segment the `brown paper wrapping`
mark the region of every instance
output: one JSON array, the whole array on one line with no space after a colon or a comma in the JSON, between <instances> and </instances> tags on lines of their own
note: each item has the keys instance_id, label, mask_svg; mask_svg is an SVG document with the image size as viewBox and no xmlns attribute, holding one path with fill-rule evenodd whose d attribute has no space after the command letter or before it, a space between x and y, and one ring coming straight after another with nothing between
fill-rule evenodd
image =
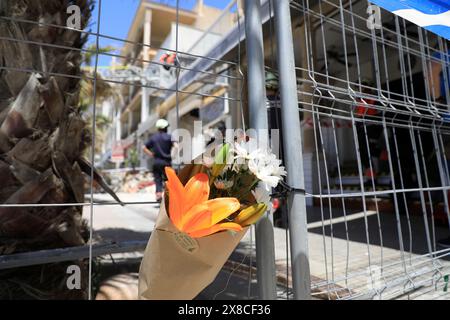
<instances>
[{"instance_id":1,"label":"brown paper wrapping","mask_svg":"<svg viewBox=\"0 0 450 320\"><path fill-rule=\"evenodd\" d=\"M223 266L246 232L248 228L236 233L225 231L201 238L193 239L179 232L169 219L166 209L166 205L163 200L154 231L152 233L146 248L139 272L139 298L154 300L190 300L194 298L215 279ZM189 166L179 174L180 179L184 184L193 172L198 172L199 167Z\"/></svg>"}]
</instances>

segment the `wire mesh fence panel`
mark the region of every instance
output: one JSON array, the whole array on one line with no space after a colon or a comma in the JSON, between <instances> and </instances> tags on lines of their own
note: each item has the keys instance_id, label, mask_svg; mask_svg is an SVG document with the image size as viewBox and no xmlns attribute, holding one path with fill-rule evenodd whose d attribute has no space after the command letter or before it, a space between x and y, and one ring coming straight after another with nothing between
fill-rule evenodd
<instances>
[{"instance_id":1,"label":"wire mesh fence panel","mask_svg":"<svg viewBox=\"0 0 450 320\"><path fill-rule=\"evenodd\" d=\"M319 278L312 282L313 295L325 295L331 299L354 299L437 298L448 299L446 284L448 269L448 248L439 245L439 241L449 236L447 141L448 133L448 42L441 38L389 12L374 6L369 1L319 1L301 0L291 2L298 82L299 110L302 121L304 163L307 196L311 276Z\"/></svg>"},{"instance_id":2,"label":"wire mesh fence panel","mask_svg":"<svg viewBox=\"0 0 450 320\"><path fill-rule=\"evenodd\" d=\"M181 164L186 157L192 158L201 153L205 145L214 141L214 130L242 126L242 81L240 40L244 33L241 29L242 11L239 1L232 1L221 8L204 5L202 1L128 1L137 11L123 36L112 35L110 21L116 18L117 2L108 0L46 1L3 1L0 5L0 58L1 168L2 184L0 212L0 298L74 298L95 299L101 282L121 268L128 273L128 277L107 283L106 293L100 290L101 298L131 298L111 291L115 285L128 282L135 287L130 295L137 298L137 267L157 216L159 205L156 200L153 179L143 146L154 130L158 118L167 118L171 130L184 129L193 136L191 141L177 141L193 144L173 154L174 162ZM227 293L228 287L215 289L216 293ZM123 261L136 261L136 265L124 266ZM235 265L227 267L233 273ZM246 284L246 275L241 280Z\"/></svg>"},{"instance_id":3,"label":"wire mesh fence panel","mask_svg":"<svg viewBox=\"0 0 450 320\"><path fill-rule=\"evenodd\" d=\"M171 155L176 168L204 152L205 146L216 142L216 130L247 128L249 120L244 66L252 58L241 47L245 35L242 2L234 0L218 8L196 1L129 1L136 11L125 31L116 35L108 26L118 17L116 0L36 1L0 1L0 155L0 298L89 299L137 298L137 267L159 211L157 191L144 145L155 131L158 118L167 119L170 131L177 131L178 149ZM450 62L448 41L364 0L290 0L297 81L298 115L301 119L303 145L291 148L302 148L307 207L309 258L313 297L332 299L448 299L449 249L445 239L449 237L449 90ZM247 299L256 298L255 233L251 230L235 251L219 277L199 298L212 299L240 297L243 290ZM283 130L280 99L274 17L274 0L266 0L261 5L269 128ZM292 298L292 283L288 205L280 198L273 217L278 298ZM120 271L127 274L109 280L101 290L101 282ZM133 288L129 293L113 291L124 284Z\"/></svg>"}]
</instances>

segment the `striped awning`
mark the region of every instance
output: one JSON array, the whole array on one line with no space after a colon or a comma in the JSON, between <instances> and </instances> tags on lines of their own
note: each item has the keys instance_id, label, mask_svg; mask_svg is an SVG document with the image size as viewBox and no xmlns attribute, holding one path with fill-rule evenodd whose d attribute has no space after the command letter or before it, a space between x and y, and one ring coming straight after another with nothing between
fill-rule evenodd
<instances>
[{"instance_id":1,"label":"striped awning","mask_svg":"<svg viewBox=\"0 0 450 320\"><path fill-rule=\"evenodd\" d=\"M446 39L450 40L450 0L369 0L374 4L379 6L409 21Z\"/></svg>"}]
</instances>

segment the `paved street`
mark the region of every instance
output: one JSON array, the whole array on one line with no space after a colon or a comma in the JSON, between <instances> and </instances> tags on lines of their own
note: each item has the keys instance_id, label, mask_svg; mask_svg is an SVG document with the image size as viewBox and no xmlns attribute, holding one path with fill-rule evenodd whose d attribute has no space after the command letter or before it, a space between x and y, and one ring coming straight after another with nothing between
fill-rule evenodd
<instances>
[{"instance_id":1,"label":"paved street","mask_svg":"<svg viewBox=\"0 0 450 320\"><path fill-rule=\"evenodd\" d=\"M325 222L325 236L323 232L319 209L308 208L310 265L313 285L313 297L319 298L372 297L368 288L373 282L375 287L386 282L389 286L384 293L386 297L425 299L432 298L449 299L448 293L442 290L445 284L439 276L450 273L450 262L442 259L436 260L425 259L423 255L426 251L425 233L420 228L420 217L413 217L414 246L410 252L406 235L404 235L406 245L404 255L398 249L398 239L395 229L395 217L391 214L381 214L383 243L383 247L379 245L380 238L375 236L378 229L376 214L368 212L366 216L371 238L367 245L364 223L364 215L356 212L348 212L348 228L351 240L347 241L342 215L339 211L333 210L333 238L329 223ZM148 240L158 213L158 204L134 204L124 207L113 205L100 205L94 207L94 237L107 241ZM213 284L198 297L204 299L236 299L249 299L257 297L257 288L254 280L255 274L254 235L253 230L246 235L229 262ZM285 229L275 228L275 243L277 274L280 283L293 283L286 267L288 255ZM122 201L127 202L153 201L151 195L138 194L118 194ZM405 268L418 288L403 296L403 289L408 287L408 280L404 275ZM126 253L112 256L117 260L125 258L139 260L143 253ZM441 274L435 274L437 290L430 290L430 284L428 280L437 269L441 270ZM104 194L94 195L96 202L111 201L110 197ZM286 291L281 285L279 291L280 298L286 298ZM443 228L436 228L437 237L444 236ZM90 213L90 208L86 207L84 214L88 220ZM372 279L368 270L369 260L372 267ZM383 277L379 278L380 270L383 270ZM252 281L248 281L251 273Z\"/></svg>"},{"instance_id":2,"label":"paved street","mask_svg":"<svg viewBox=\"0 0 450 320\"><path fill-rule=\"evenodd\" d=\"M99 205L94 207L94 218L93 222L94 232L94 237L102 241L113 241L118 242L132 240L141 240L146 241L149 237L157 217L159 205L153 204L137 204L135 205L128 205L125 207L108 205L104 206ZM249 282L247 274L237 270L233 265L232 267L225 267L214 282L199 295L198 299L255 299L257 296L257 286L253 276L253 281ZM111 281L112 285L121 287L122 295L114 294L110 296L123 298L131 296L128 291L135 293L137 289L137 273L140 260L142 256L142 252L133 252L135 253L113 254L112 256L117 263L126 259L129 262L119 267L126 276ZM120 199L125 202L132 202L155 201L151 196L147 199L147 195L139 194L124 194L119 194ZM96 202L109 201L113 201L110 197L104 194L98 194L94 196ZM84 217L89 220L90 212L90 208L86 207L84 211ZM111 265L109 257L105 257L106 269L110 269Z\"/></svg>"}]
</instances>

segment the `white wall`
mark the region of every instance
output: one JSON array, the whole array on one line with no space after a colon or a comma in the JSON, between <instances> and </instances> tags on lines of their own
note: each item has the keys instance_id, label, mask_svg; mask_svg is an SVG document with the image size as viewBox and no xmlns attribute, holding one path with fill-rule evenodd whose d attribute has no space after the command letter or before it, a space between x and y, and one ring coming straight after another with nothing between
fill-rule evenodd
<instances>
[{"instance_id":1,"label":"white wall","mask_svg":"<svg viewBox=\"0 0 450 320\"><path fill-rule=\"evenodd\" d=\"M191 53L197 55L204 55L215 46L222 36L217 34L209 34L205 36L200 43L195 46L194 50L189 51L196 42L201 38L204 33L204 31L189 26L183 25L178 25L178 51ZM177 32L176 23L172 22L172 31L160 47L171 50L176 50L177 45L176 40L176 36ZM161 56L166 52L161 50L156 54L155 60L159 60Z\"/></svg>"}]
</instances>

